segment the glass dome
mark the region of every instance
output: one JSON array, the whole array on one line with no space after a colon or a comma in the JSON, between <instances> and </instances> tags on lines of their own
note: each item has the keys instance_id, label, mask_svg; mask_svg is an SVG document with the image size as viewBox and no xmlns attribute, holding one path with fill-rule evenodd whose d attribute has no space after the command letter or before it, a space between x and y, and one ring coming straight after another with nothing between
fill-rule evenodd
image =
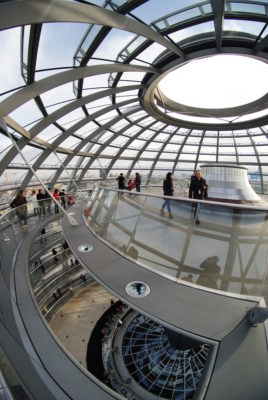
<instances>
[{"instance_id":1,"label":"glass dome","mask_svg":"<svg viewBox=\"0 0 268 400\"><path fill-rule=\"evenodd\" d=\"M267 95L263 76L263 94L238 105L228 102L213 115L198 115L187 108L178 112L172 105L166 103L157 89L159 81L171 71L188 62L203 58L208 60L214 55L222 54L255 58L266 67L268 43L267 18L267 1L208 1L184 0L179 2L156 0L152 1L138 0L99 0L85 1L50 0L34 2L6 1L1 3L0 23L1 73L0 92L1 96L0 113L0 171L2 188L15 187L26 187L36 182L30 165L43 180L52 184L68 181L72 177L78 185L91 178L114 176L123 171L127 177L137 171L150 178L172 170L176 177L189 176L200 163L238 164L247 166L250 178L263 194L267 189L268 170L267 111ZM257 78L258 70L252 66L250 80ZM220 70L215 78L220 82L224 78ZM206 78L205 87L213 84L213 79ZM206 108L206 103L197 105L202 110ZM19 154L14 142L23 154Z\"/></svg>"}]
</instances>

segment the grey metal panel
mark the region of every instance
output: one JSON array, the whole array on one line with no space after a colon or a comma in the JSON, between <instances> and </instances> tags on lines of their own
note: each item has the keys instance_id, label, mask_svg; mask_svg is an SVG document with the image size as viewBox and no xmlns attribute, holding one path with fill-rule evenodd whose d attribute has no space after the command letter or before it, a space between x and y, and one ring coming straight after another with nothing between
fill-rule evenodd
<instances>
[{"instance_id":1,"label":"grey metal panel","mask_svg":"<svg viewBox=\"0 0 268 400\"><path fill-rule=\"evenodd\" d=\"M222 399L235 400L241 399L246 400L267 400L268 396L268 358L266 337L264 325L262 324L252 328L248 327L246 320L243 320L235 330L220 343L215 369L210 382L205 399L208 400Z\"/></svg>"},{"instance_id":2,"label":"grey metal panel","mask_svg":"<svg viewBox=\"0 0 268 400\"><path fill-rule=\"evenodd\" d=\"M244 317L248 308L252 307L257 303L211 293L179 284L169 280L142 267L124 258L96 238L85 226L81 214L81 208L77 204L73 209L76 218L81 226L71 227L66 219L64 219L64 232L68 243L76 256L89 271L108 288L135 308L157 320L174 328L181 329L190 333L216 340L222 340ZM139 280L149 283L151 290L150 296L142 299L134 299L127 296L125 292L126 284L134 280ZM79 244L88 243L93 245L94 251L90 253L81 253L77 251Z\"/></svg>"},{"instance_id":3,"label":"grey metal panel","mask_svg":"<svg viewBox=\"0 0 268 400\"><path fill-rule=\"evenodd\" d=\"M26 339L30 338L33 349L36 351L43 367L56 383L58 387L66 393L68 398L80 400L88 400L89 392L92 399L98 399L102 400L114 398L121 399L119 395L114 394L106 387L105 391L103 386L102 388L96 384L96 378L90 378L90 374L80 367L78 363L67 356L65 352L52 333L43 319L37 305L33 299L26 273L27 268L29 247L35 235L40 231L40 227L48 223L48 220L40 224L39 223L23 241L19 250L14 273L16 297L16 302L21 320L25 328L25 332L20 331L20 335L26 335ZM51 399L57 399L62 398L55 395L51 395ZM49 395L39 398L45 400L50 398ZM51 388L52 393L55 388ZM56 219L53 216L51 220Z\"/></svg>"},{"instance_id":4,"label":"grey metal panel","mask_svg":"<svg viewBox=\"0 0 268 400\"><path fill-rule=\"evenodd\" d=\"M55 382L53 377L46 371L27 334L27 329L24 325L20 317L19 311L17 307L18 301L14 285L14 265L10 265L8 261L9 257L4 256L4 247L6 246L6 252L9 253L9 247L5 245L1 247L1 262L0 285L0 308L1 312L0 331L0 344L24 386L32 399L49 400L63 400L70 399L69 395L65 393ZM25 273L26 253L24 253L24 257L19 260L23 266L24 276L24 281L26 278ZM0 228L7 230L6 224ZM18 259L19 255L15 253L14 258ZM38 332L38 336L42 336L42 332ZM16 240L11 234L10 239ZM19 248L23 252L23 245ZM40 315L37 317L40 319Z\"/></svg>"}]
</instances>

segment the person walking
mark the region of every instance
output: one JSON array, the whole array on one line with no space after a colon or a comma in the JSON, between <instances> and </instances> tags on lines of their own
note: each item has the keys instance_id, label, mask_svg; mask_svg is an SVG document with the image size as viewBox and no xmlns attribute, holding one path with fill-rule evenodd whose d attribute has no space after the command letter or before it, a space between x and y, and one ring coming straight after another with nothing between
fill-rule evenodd
<instances>
[{"instance_id":1,"label":"person walking","mask_svg":"<svg viewBox=\"0 0 268 400\"><path fill-rule=\"evenodd\" d=\"M207 196L208 186L205 179L202 177L201 170L200 169L196 170L195 175L191 176L191 180L189 190L189 198L197 199L199 200L203 200L208 197ZM195 212L194 210L194 215L195 223L199 225L200 223L199 218L198 220L199 208L199 204L201 203L195 203L194 206Z\"/></svg>"},{"instance_id":2,"label":"person walking","mask_svg":"<svg viewBox=\"0 0 268 400\"><path fill-rule=\"evenodd\" d=\"M164 196L173 196L174 189L173 188L173 177L171 172L168 172L163 182L163 188ZM171 211L171 207L170 204L171 200L169 199L164 199L164 202L160 210L161 215L163 216L165 213L164 209L167 207L169 218L174 218L174 217Z\"/></svg>"},{"instance_id":3,"label":"person walking","mask_svg":"<svg viewBox=\"0 0 268 400\"><path fill-rule=\"evenodd\" d=\"M141 177L139 173L137 171L135 174L135 178L134 183L135 181L136 192L140 192L141 181Z\"/></svg>"},{"instance_id":4,"label":"person walking","mask_svg":"<svg viewBox=\"0 0 268 400\"><path fill-rule=\"evenodd\" d=\"M40 232L40 243L44 242L42 241L47 241L46 234L46 230L44 227Z\"/></svg>"},{"instance_id":5,"label":"person walking","mask_svg":"<svg viewBox=\"0 0 268 400\"><path fill-rule=\"evenodd\" d=\"M59 198L58 189L55 189L53 193L53 196L56 201L59 202ZM57 203L55 203L55 213L59 213L59 208Z\"/></svg>"},{"instance_id":6,"label":"person walking","mask_svg":"<svg viewBox=\"0 0 268 400\"><path fill-rule=\"evenodd\" d=\"M53 256L54 262L55 263L59 262L58 261L57 252L55 248L52 248L52 253L54 257Z\"/></svg>"}]
</instances>

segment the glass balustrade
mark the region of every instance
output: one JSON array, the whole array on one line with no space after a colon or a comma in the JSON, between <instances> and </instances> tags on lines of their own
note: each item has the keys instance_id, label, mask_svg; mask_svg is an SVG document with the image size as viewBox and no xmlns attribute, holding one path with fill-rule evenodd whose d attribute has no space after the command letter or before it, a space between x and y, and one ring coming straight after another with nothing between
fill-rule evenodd
<instances>
[{"instance_id":1,"label":"glass balustrade","mask_svg":"<svg viewBox=\"0 0 268 400\"><path fill-rule=\"evenodd\" d=\"M95 284L93 279L72 254L65 240L62 223L62 212L55 213L54 203L45 200L38 202L30 202L10 210L0 217L0 313L1 317L0 354L0 398L22 398L26 400L32 398L27 392L30 386L27 382L18 377L22 361L28 360L32 363L33 371L27 369L25 373L30 377L35 368L42 372L43 366L39 360L33 356L32 350L25 346L18 331L21 327L16 327L13 320L13 312L10 307L14 308L14 314L18 313L18 308L21 304L13 287L14 279L10 279L15 262L16 271L21 269L20 261L17 256L17 251L25 240L30 239L30 246L27 253L28 259L28 268L20 272L28 274L28 283L35 298L35 304L40 312L39 316L49 323L56 313L75 295ZM85 333L81 333L80 347L82 355L77 350L73 357L81 364L81 357L84 361L83 366L86 367L86 340L81 338ZM93 381L107 392L107 387L90 374L88 381L89 390ZM57 349L66 350L55 332L54 338ZM26 308L34 300L25 293L24 306L27 302ZM107 307L109 307L111 294L107 293L106 298ZM79 315L84 309L80 308L75 310L75 315ZM66 356L66 361L72 351L68 348L69 352ZM77 196L72 195L73 201L77 201ZM83 197L83 193L79 193L79 198ZM33 315L32 324L36 322ZM52 351L48 346L46 352ZM51 252L54 247L56 253ZM50 331L49 336L54 335ZM19 286L20 282L14 284ZM46 330L44 325L44 336ZM68 205L66 200L66 209Z\"/></svg>"},{"instance_id":2,"label":"glass balustrade","mask_svg":"<svg viewBox=\"0 0 268 400\"><path fill-rule=\"evenodd\" d=\"M193 285L215 291L235 294L242 297L251 296L266 296L267 249L268 237L268 208L231 204L217 203L179 198L167 198L170 205L173 218L169 218L166 208L162 216L160 212L165 198L161 196L136 193L105 188L99 185L93 190L92 195L85 204L84 211L85 224L103 241L124 256L153 271L173 280L189 285Z\"/></svg>"}]
</instances>

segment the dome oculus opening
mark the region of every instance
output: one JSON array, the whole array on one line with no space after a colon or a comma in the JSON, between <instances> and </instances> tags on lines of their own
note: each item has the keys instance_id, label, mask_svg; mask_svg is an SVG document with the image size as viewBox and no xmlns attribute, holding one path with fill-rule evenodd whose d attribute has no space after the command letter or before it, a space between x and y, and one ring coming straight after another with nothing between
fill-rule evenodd
<instances>
[{"instance_id":1,"label":"dome oculus opening","mask_svg":"<svg viewBox=\"0 0 268 400\"><path fill-rule=\"evenodd\" d=\"M219 109L235 107L250 103L264 96L268 91L268 65L264 62L246 56L230 55L217 55L192 61L167 74L160 82L158 86L163 94L172 101L191 107L213 109Z\"/></svg>"}]
</instances>

